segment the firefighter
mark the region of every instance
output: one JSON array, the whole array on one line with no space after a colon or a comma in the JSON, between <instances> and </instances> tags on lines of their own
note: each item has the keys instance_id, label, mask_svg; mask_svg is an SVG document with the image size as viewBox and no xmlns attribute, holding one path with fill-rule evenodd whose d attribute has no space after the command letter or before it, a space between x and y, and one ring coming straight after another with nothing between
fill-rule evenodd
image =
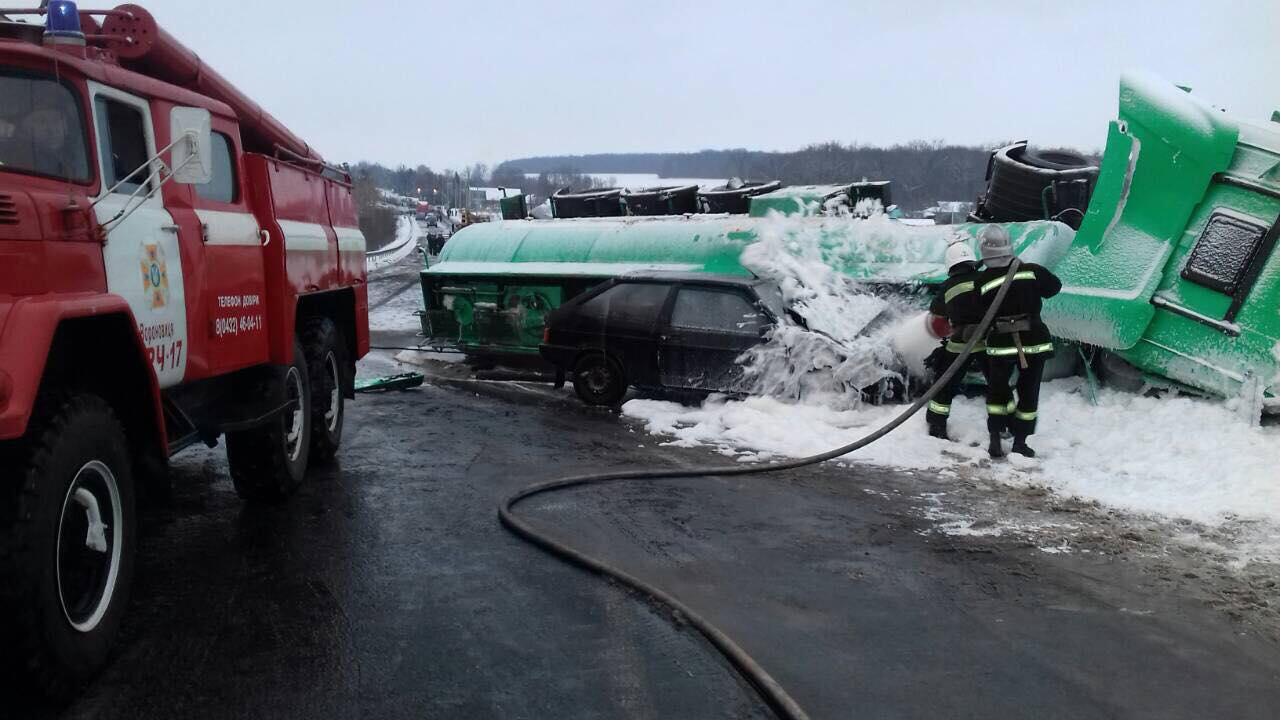
<instances>
[{"instance_id":1,"label":"firefighter","mask_svg":"<svg viewBox=\"0 0 1280 720\"><path fill-rule=\"evenodd\" d=\"M930 306L930 313L947 318L952 328L951 335L931 358L934 368L941 373L952 364L976 331L984 311L977 284L980 265L972 248L966 241L952 243L945 252L949 275ZM975 364L982 365L984 345L979 341L969 359L948 384L930 401L926 414L929 436L948 440L947 427L952 401L963 383L967 372Z\"/></svg>"},{"instance_id":2,"label":"firefighter","mask_svg":"<svg viewBox=\"0 0 1280 720\"><path fill-rule=\"evenodd\" d=\"M1012 433L1014 441L1010 451L1032 458L1036 453L1027 445L1027 438L1035 432L1038 414L1038 399L1045 363L1052 356L1054 348L1049 331L1041 318L1042 301L1057 294L1063 285L1051 271L1033 263L1022 263L1012 278L1007 280L1008 268L1014 257L1009 233L1000 225L987 225L980 234L980 249L985 268L976 281L985 312L1005 282L1012 283L986 337L986 366L988 421L990 440L989 455L994 458L1005 456L1000 437L1006 430ZM1016 400L1011 384L1016 371Z\"/></svg>"}]
</instances>

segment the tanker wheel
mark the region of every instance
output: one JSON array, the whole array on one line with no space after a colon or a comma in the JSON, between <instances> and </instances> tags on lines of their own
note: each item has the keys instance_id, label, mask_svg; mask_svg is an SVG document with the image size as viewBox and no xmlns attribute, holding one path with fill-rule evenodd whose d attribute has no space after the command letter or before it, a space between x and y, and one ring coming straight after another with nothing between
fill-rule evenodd
<instances>
[{"instance_id":1,"label":"tanker wheel","mask_svg":"<svg viewBox=\"0 0 1280 720\"><path fill-rule=\"evenodd\" d=\"M245 501L274 503L285 499L301 485L308 465L311 433L311 398L308 368L303 346L295 340L293 363L286 368L283 377L283 397L291 403L280 415L258 428L226 434L227 454L232 478L237 492Z\"/></svg>"},{"instance_id":2,"label":"tanker wheel","mask_svg":"<svg viewBox=\"0 0 1280 720\"><path fill-rule=\"evenodd\" d=\"M574 367L573 380L575 392L585 404L597 406L615 406L621 401L627 391L628 385L623 368L613 359L601 353L592 353L578 360Z\"/></svg>"},{"instance_id":3,"label":"tanker wheel","mask_svg":"<svg viewBox=\"0 0 1280 720\"><path fill-rule=\"evenodd\" d=\"M82 394L60 401L46 421L34 426L28 444L16 453L16 500L6 520L0 550L0 606L5 625L0 637L21 673L31 680L35 689L53 699L64 699L105 665L123 616L133 578L136 541L135 489L126 433L110 406L96 395Z\"/></svg>"},{"instance_id":4,"label":"tanker wheel","mask_svg":"<svg viewBox=\"0 0 1280 720\"><path fill-rule=\"evenodd\" d=\"M310 459L313 463L328 463L333 460L341 442L344 418L344 390L345 347L342 336L334 323L329 318L315 318L307 322L304 328L303 339L310 384L311 408Z\"/></svg>"}]
</instances>

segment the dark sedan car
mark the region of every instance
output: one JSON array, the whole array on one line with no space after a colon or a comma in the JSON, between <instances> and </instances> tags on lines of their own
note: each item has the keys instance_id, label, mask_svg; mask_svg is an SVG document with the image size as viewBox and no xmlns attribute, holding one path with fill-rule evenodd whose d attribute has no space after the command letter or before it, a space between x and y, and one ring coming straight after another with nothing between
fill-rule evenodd
<instances>
[{"instance_id":1,"label":"dark sedan car","mask_svg":"<svg viewBox=\"0 0 1280 720\"><path fill-rule=\"evenodd\" d=\"M697 393L742 391L744 370L736 361L745 351L762 342L766 333L784 313L782 297L776 285L755 278L677 273L628 274L602 283L561 306L549 316L540 354L557 368L561 377L571 376L578 396L591 405L616 405L630 387L691 391Z\"/></svg>"}]
</instances>

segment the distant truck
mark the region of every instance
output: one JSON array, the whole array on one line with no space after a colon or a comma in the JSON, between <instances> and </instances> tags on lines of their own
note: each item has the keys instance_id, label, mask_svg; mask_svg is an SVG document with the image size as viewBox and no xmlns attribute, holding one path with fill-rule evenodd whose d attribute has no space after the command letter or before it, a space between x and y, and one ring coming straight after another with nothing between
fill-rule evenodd
<instances>
[{"instance_id":1,"label":"distant truck","mask_svg":"<svg viewBox=\"0 0 1280 720\"><path fill-rule=\"evenodd\" d=\"M234 487L249 502L278 502L299 486L310 467L333 459L342 438L345 399L353 396L355 361L369 350L364 251L350 180L157 25L146 9L128 4L106 12L80 13L72 2L55 0L40 10L45 26L0 19L0 423L0 632L6 653L47 693L63 695L97 671L106 659L123 616L134 574L139 493L167 491L167 458L196 442L213 446L224 436Z\"/></svg>"}]
</instances>

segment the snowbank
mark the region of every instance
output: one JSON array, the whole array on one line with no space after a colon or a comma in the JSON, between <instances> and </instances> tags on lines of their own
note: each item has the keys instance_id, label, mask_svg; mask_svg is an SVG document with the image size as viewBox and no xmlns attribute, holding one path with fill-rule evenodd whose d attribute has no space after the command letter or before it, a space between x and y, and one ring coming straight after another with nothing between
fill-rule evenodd
<instances>
[{"instance_id":1,"label":"snowbank","mask_svg":"<svg viewBox=\"0 0 1280 720\"><path fill-rule=\"evenodd\" d=\"M1080 378L1047 383L1042 394L1039 431L1032 441L1040 456L1032 460L1014 456L1007 462L990 463L985 451L985 406L980 398L955 400L950 427L953 443L926 436L923 417L916 418L847 460L905 469L968 469L967 475L1018 485L1036 482L1065 495L1090 499L1131 512L1183 518L1213 526L1229 520L1251 519L1280 524L1279 428L1248 426L1224 403L1186 398L1149 398L1100 388L1095 407L1087 398L1093 395ZM802 457L850 442L876 428L903 410L901 405L836 410L819 403L791 404L767 397L754 397L739 401L711 400L698 409L652 400L633 400L623 407L624 414L642 421L650 432L671 437L670 445L711 447L744 460Z\"/></svg>"}]
</instances>

